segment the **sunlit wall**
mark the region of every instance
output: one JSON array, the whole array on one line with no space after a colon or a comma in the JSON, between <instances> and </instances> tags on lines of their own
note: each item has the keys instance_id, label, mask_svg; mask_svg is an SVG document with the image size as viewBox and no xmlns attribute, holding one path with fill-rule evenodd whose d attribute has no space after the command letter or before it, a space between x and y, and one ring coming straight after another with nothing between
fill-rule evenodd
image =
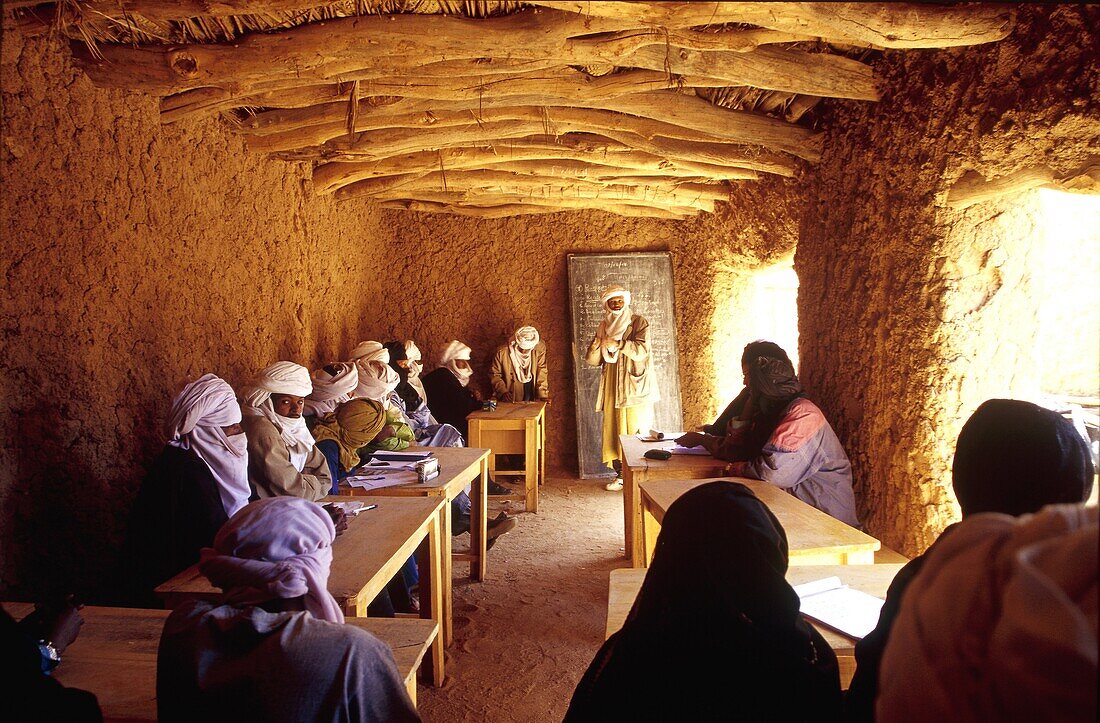
<instances>
[{"instance_id":1,"label":"sunlit wall","mask_svg":"<svg viewBox=\"0 0 1100 723\"><path fill-rule=\"evenodd\" d=\"M797 300L798 280L793 268L793 255L776 264L753 270L731 270L726 274L719 275L715 288L715 316L713 322L713 343L711 348L716 375L713 386L716 391L715 414L742 389L741 355L745 344L758 339L774 341L785 349L797 366Z\"/></svg>"}]
</instances>

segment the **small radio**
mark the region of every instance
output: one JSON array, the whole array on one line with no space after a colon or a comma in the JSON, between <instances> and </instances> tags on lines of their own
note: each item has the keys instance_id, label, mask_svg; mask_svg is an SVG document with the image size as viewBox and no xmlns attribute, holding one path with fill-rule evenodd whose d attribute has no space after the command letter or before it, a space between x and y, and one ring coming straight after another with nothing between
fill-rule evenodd
<instances>
[{"instance_id":1,"label":"small radio","mask_svg":"<svg viewBox=\"0 0 1100 723\"><path fill-rule=\"evenodd\" d=\"M438 476L440 472L440 467L438 458L430 457L415 462L415 468L418 483L424 483Z\"/></svg>"}]
</instances>

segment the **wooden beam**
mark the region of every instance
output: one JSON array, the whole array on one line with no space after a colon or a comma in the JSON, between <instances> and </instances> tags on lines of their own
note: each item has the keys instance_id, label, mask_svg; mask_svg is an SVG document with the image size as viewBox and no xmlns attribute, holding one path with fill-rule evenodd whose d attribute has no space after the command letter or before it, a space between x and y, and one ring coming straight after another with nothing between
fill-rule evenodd
<instances>
[{"instance_id":1,"label":"wooden beam","mask_svg":"<svg viewBox=\"0 0 1100 723\"><path fill-rule=\"evenodd\" d=\"M968 171L951 187L946 200L948 207L964 209L972 205L1039 188L1047 188L1073 192L1100 193L1100 158L1093 158L1082 167L1071 172L1059 174L1046 165L1023 169L1008 175L986 179L976 171Z\"/></svg>"},{"instance_id":2,"label":"wooden beam","mask_svg":"<svg viewBox=\"0 0 1100 723\"><path fill-rule=\"evenodd\" d=\"M208 85L238 90L277 80L319 81L344 79L344 74L386 70L391 73L405 61L407 73L424 57L457 60L505 55L512 58L557 59L561 64L624 63L622 57L600 51L599 44L569 44L569 38L623 30L620 22L543 10L478 20L436 15L363 16L304 25L274 33L253 33L228 44L195 44L179 46L146 46L100 45L101 60L75 50L85 70L98 85L142 90L165 95ZM732 84L744 84L824 97L865 98L876 94L869 67L844 57L767 47L741 53L686 50L666 53L662 44L635 53L654 66L662 56L668 60L651 69L680 73L682 52L697 66L712 55L723 62L697 74L730 80ZM627 64L639 65L633 55ZM789 82L791 87L776 87Z\"/></svg>"},{"instance_id":3,"label":"wooden beam","mask_svg":"<svg viewBox=\"0 0 1100 723\"><path fill-rule=\"evenodd\" d=\"M533 0L530 4L596 17L675 28L732 23L742 23L782 31L819 37L825 40L854 44L867 44L887 48L935 48L965 46L998 41L1008 36L1015 24L1015 12L1008 4L986 3L967 3L954 6L912 3L768 2L604 2Z\"/></svg>"},{"instance_id":4,"label":"wooden beam","mask_svg":"<svg viewBox=\"0 0 1100 723\"><path fill-rule=\"evenodd\" d=\"M578 105L592 107L525 106L433 112L429 109L406 115L391 115L383 109L361 108L356 126L359 136L347 149L383 155L439 147L429 142L385 152L375 151L379 138L394 137L407 139L409 130L429 131L444 135L446 131L504 123L526 124L527 133L599 132L603 129L625 130L649 136L660 134L685 140L731 142L761 146L812 161L820 159L820 136L811 130L760 114L720 108L699 98L672 92L652 92L603 101L579 101ZM270 153L320 145L346 136L346 103L336 103L311 108L268 111L245 123L249 130L266 130L269 134L250 138L248 144L253 150Z\"/></svg>"},{"instance_id":5,"label":"wooden beam","mask_svg":"<svg viewBox=\"0 0 1100 723\"><path fill-rule=\"evenodd\" d=\"M693 174L715 180L731 179L750 180L759 177L750 169L721 166L668 158L647 153L629 150L626 146L609 141L601 144L572 142L556 143L551 139L545 141L502 141L475 147L463 147L421 152L374 161L356 163L332 162L319 165L313 172L314 190L319 194L331 193L338 187L364 179L419 172L465 170L506 165L512 163L534 161L578 161L605 166L657 174L667 171L679 175Z\"/></svg>"},{"instance_id":6,"label":"wooden beam","mask_svg":"<svg viewBox=\"0 0 1100 723\"><path fill-rule=\"evenodd\" d=\"M352 81L367 81L363 95L389 95L370 91L370 82L390 78L409 78L380 70L365 70L343 74L339 81L321 83L291 79L262 82L246 88L231 89L205 87L164 96L161 103L161 123L171 123L185 118L207 116L242 106L287 108L308 106L333 101L345 96ZM462 60L431 63L416 68L416 80L425 83L445 83L453 79L476 79L482 83L490 83L501 77L520 77L562 69L559 60L475 58ZM391 93L398 96L418 97L414 92ZM708 82L699 82L698 87L708 87ZM395 71L408 72L409 68L401 67Z\"/></svg>"},{"instance_id":7,"label":"wooden beam","mask_svg":"<svg viewBox=\"0 0 1100 723\"><path fill-rule=\"evenodd\" d=\"M656 208L610 204L596 204L578 207L562 206L543 206L526 203L503 203L495 205L462 206L428 201L407 200L403 201L385 201L378 205L385 208L419 212L448 214L481 218L504 218L522 215L558 213L573 210L597 210L628 217L639 217L672 220L684 220L692 217L696 213L682 213Z\"/></svg>"},{"instance_id":8,"label":"wooden beam","mask_svg":"<svg viewBox=\"0 0 1100 723\"><path fill-rule=\"evenodd\" d=\"M558 135L543 135L545 128L532 129L526 125L524 133L512 134L515 124L493 124L457 138L448 130L446 136L436 135L430 138L419 138L418 148L385 154L378 145L372 149L373 153L327 147L304 148L272 155L290 161L317 160L344 163L364 163L389 160L399 162L402 158L436 151L422 151L424 145L443 151L465 147L486 146L505 148L510 144L537 141L564 145L597 153L610 151L635 150L670 159L679 164L696 163L712 166L745 168L792 178L801 174L801 166L798 160L790 156L760 148L715 142L691 142L657 135L650 138L628 130L606 129L599 134L590 132L562 133ZM494 135L498 130L506 135Z\"/></svg>"},{"instance_id":9,"label":"wooden beam","mask_svg":"<svg viewBox=\"0 0 1100 723\"><path fill-rule=\"evenodd\" d=\"M384 199L380 202L390 201L415 200L459 206L486 206L507 203L520 203L558 208L586 209L609 204L634 207L642 209L659 209L691 217L701 212L712 212L714 208L713 202L698 202L692 205L679 205L665 199L652 199L644 201L637 201L632 199L618 200L606 198L588 198L559 195L550 197L523 192L488 191L481 189L471 189L466 191L419 191L407 196Z\"/></svg>"},{"instance_id":10,"label":"wooden beam","mask_svg":"<svg viewBox=\"0 0 1100 723\"><path fill-rule=\"evenodd\" d=\"M612 200L629 200L640 202L663 199L676 205L691 206L728 200L729 190L728 186L686 183L662 185L628 185L520 174L488 170L474 170L445 173L411 174L402 178L392 177L360 181L337 190L335 195L337 199L363 195L385 198L408 197L409 193L423 191L473 190L482 193L503 190L510 193L517 192L544 197L600 198Z\"/></svg>"}]
</instances>

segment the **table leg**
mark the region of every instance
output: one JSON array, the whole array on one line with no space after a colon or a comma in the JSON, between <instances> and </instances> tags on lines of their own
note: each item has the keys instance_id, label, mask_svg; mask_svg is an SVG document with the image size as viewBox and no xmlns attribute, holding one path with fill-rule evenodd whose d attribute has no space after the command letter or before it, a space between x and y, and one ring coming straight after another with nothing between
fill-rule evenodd
<instances>
[{"instance_id":1,"label":"table leg","mask_svg":"<svg viewBox=\"0 0 1100 723\"><path fill-rule=\"evenodd\" d=\"M545 478L545 421L544 414L539 416L538 429L538 442L539 456L538 479L538 484L543 485Z\"/></svg>"},{"instance_id":2,"label":"table leg","mask_svg":"<svg viewBox=\"0 0 1100 723\"><path fill-rule=\"evenodd\" d=\"M651 512L648 506L643 501L643 529L644 561L642 566L647 567L651 564L657 538L660 532L661 527L656 518Z\"/></svg>"},{"instance_id":3,"label":"table leg","mask_svg":"<svg viewBox=\"0 0 1100 723\"><path fill-rule=\"evenodd\" d=\"M450 500L447 500L441 510L442 520L439 545L441 553L440 572L443 581L441 591L441 608L442 614L440 626L440 636L444 645L448 646L453 642L452 617L452 584L453 580L452 561L452 513Z\"/></svg>"},{"instance_id":4,"label":"table leg","mask_svg":"<svg viewBox=\"0 0 1100 723\"><path fill-rule=\"evenodd\" d=\"M450 611L444 607L444 592L450 589L450 578L444 578L443 572L444 562L449 560L449 548L445 556L443 552L443 540L449 540L450 532L449 518L441 525L441 516L437 516L430 522L428 532L417 551L418 566L420 571L419 588L420 613L422 618L434 620L439 625L439 630L422 665L422 676L437 688L444 683L444 631L450 622ZM450 505L445 505L443 509L447 510Z\"/></svg>"},{"instance_id":5,"label":"table leg","mask_svg":"<svg viewBox=\"0 0 1100 723\"><path fill-rule=\"evenodd\" d=\"M524 431L525 451L525 463L524 476L526 497L525 502L525 511L532 513L538 513L538 477L539 467L537 442L538 444L538 428L536 420L529 420Z\"/></svg>"},{"instance_id":6,"label":"table leg","mask_svg":"<svg viewBox=\"0 0 1100 723\"><path fill-rule=\"evenodd\" d=\"M624 545L625 557L631 561L632 566L639 566L634 555L635 544L634 540L636 533L634 521L633 507L636 503L635 498L638 493L637 487L634 481L634 471L625 465L622 471L624 484L622 489L624 508Z\"/></svg>"},{"instance_id":7,"label":"table leg","mask_svg":"<svg viewBox=\"0 0 1100 723\"><path fill-rule=\"evenodd\" d=\"M487 485L491 455L483 459L480 466L480 474L472 481L471 494L470 547L472 557L471 561L470 576L472 580L480 582L486 578L487 566Z\"/></svg>"}]
</instances>

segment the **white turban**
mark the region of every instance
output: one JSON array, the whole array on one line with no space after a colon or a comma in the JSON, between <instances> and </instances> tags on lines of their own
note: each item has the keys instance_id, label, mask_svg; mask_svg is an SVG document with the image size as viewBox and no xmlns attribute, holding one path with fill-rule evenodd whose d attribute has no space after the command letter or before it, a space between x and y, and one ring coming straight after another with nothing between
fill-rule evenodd
<instances>
[{"instance_id":1,"label":"white turban","mask_svg":"<svg viewBox=\"0 0 1100 723\"><path fill-rule=\"evenodd\" d=\"M400 377L390 365L390 352L378 341L366 341L359 344L352 353L358 372L358 384L353 394L354 398L366 398L381 402L388 409L390 396L400 382Z\"/></svg>"},{"instance_id":2,"label":"white turban","mask_svg":"<svg viewBox=\"0 0 1100 723\"><path fill-rule=\"evenodd\" d=\"M212 548L202 549L199 568L212 584L224 590L224 602L236 605L258 604L275 599L288 599L303 596L306 610L316 618L336 623L344 623L343 612L327 588L332 558L332 546L336 530L328 513L315 503L296 497L284 496L264 499L249 504L224 524L216 535Z\"/></svg>"},{"instance_id":3,"label":"white turban","mask_svg":"<svg viewBox=\"0 0 1100 723\"><path fill-rule=\"evenodd\" d=\"M251 492L247 475L247 441L243 433L228 437L221 427L238 424L242 420L241 411L234 392L227 382L212 374L206 374L183 388L173 401L168 417L167 430L170 445L194 452L209 468L218 486L220 498L227 516L231 516L248 502Z\"/></svg>"},{"instance_id":4,"label":"white turban","mask_svg":"<svg viewBox=\"0 0 1100 723\"><path fill-rule=\"evenodd\" d=\"M423 367L422 361L422 353L413 340L410 339L405 341L405 349L408 362L408 382L417 392L421 398L426 404L427 398L426 391L420 378Z\"/></svg>"},{"instance_id":5,"label":"white turban","mask_svg":"<svg viewBox=\"0 0 1100 723\"><path fill-rule=\"evenodd\" d=\"M447 368L459 381L462 386L466 386L472 375L472 369L468 368L462 369L457 366L455 362L458 360L470 360L472 351L470 347L457 340L452 340L445 348L440 359L440 366Z\"/></svg>"},{"instance_id":6,"label":"white turban","mask_svg":"<svg viewBox=\"0 0 1100 723\"><path fill-rule=\"evenodd\" d=\"M540 342L540 335L536 328L532 326L523 326L516 331L514 335L514 342L521 351L529 351L535 347Z\"/></svg>"},{"instance_id":7,"label":"white turban","mask_svg":"<svg viewBox=\"0 0 1100 723\"><path fill-rule=\"evenodd\" d=\"M882 658L876 719L893 721L949 720L970 723L991 720L1093 721L1097 715L1098 539L1097 508L1080 505L1055 505L1019 518L996 513L973 514L951 529L927 553L922 568L906 590Z\"/></svg>"},{"instance_id":8,"label":"white turban","mask_svg":"<svg viewBox=\"0 0 1100 723\"><path fill-rule=\"evenodd\" d=\"M305 400L305 414L317 417L333 412L338 405L350 399L358 383L358 371L356 365L352 363L340 362L333 365L337 370L335 376L323 369L314 370L310 375L313 386L313 391Z\"/></svg>"},{"instance_id":9,"label":"white turban","mask_svg":"<svg viewBox=\"0 0 1100 723\"><path fill-rule=\"evenodd\" d=\"M351 351L350 358L353 361L357 361L362 358L367 357L374 359L380 359L379 353L384 353L386 364L389 360L389 353L379 341L362 341Z\"/></svg>"},{"instance_id":10,"label":"white turban","mask_svg":"<svg viewBox=\"0 0 1100 723\"><path fill-rule=\"evenodd\" d=\"M525 326L518 329L515 333L512 341L509 345L509 355L517 381L522 384L527 384L533 380L532 358L531 351L540 341L539 332L532 326Z\"/></svg>"},{"instance_id":11,"label":"white turban","mask_svg":"<svg viewBox=\"0 0 1100 723\"><path fill-rule=\"evenodd\" d=\"M631 293L619 285L611 285L604 290L601 296L601 302L605 310L605 318L600 322L596 335L601 341L601 352L604 363L617 363L622 339L633 320L633 314L630 308ZM624 305L622 309L614 311L607 306L607 302L611 299L620 296L624 297Z\"/></svg>"},{"instance_id":12,"label":"white turban","mask_svg":"<svg viewBox=\"0 0 1100 723\"><path fill-rule=\"evenodd\" d=\"M271 401L271 394L285 394L300 397L307 397L313 389L309 372L304 366L288 361L279 361L260 371L253 380L252 386L246 389L244 396L244 411L251 416L263 416L278 430L288 449L291 464L301 473L316 442L302 417L293 418L278 415Z\"/></svg>"}]
</instances>

